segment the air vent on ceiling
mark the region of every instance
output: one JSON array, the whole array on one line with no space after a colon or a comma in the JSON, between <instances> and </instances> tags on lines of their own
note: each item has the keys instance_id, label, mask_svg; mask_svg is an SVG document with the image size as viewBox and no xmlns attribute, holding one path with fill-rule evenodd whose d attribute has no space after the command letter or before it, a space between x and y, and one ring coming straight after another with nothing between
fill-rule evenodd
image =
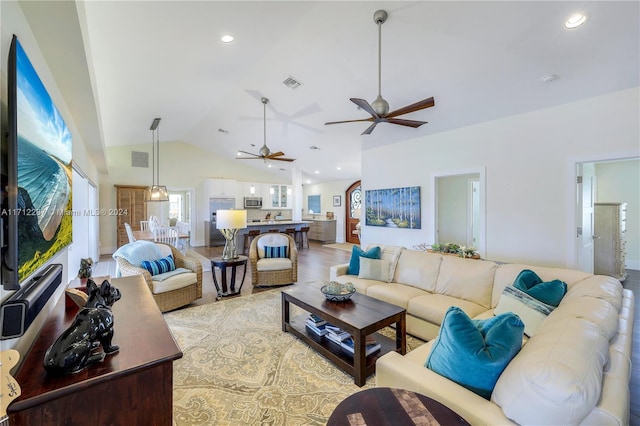
<instances>
[{"instance_id":1,"label":"air vent on ceiling","mask_svg":"<svg viewBox=\"0 0 640 426\"><path fill-rule=\"evenodd\" d=\"M283 84L288 87L292 89L296 89L302 85L302 83L293 77L289 76L288 78L283 81Z\"/></svg>"},{"instance_id":2,"label":"air vent on ceiling","mask_svg":"<svg viewBox=\"0 0 640 426\"><path fill-rule=\"evenodd\" d=\"M147 152L131 151L131 166L134 167L149 168L149 153Z\"/></svg>"}]
</instances>

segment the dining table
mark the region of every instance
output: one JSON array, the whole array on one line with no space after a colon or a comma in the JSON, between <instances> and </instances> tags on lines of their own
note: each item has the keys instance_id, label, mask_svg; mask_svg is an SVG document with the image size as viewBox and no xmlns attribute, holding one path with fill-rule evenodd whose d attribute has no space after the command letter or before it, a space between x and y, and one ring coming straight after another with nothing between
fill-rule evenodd
<instances>
[{"instance_id":1,"label":"dining table","mask_svg":"<svg viewBox=\"0 0 640 426\"><path fill-rule=\"evenodd\" d=\"M133 230L133 235L136 240L155 241L155 237L153 232L149 230ZM189 234L185 234L184 233L178 235L178 239L189 239L190 235Z\"/></svg>"}]
</instances>

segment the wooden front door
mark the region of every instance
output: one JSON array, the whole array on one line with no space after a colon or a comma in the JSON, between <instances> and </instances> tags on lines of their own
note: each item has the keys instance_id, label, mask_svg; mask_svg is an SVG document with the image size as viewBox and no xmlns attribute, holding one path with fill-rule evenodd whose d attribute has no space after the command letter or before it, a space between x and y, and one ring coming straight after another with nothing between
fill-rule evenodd
<instances>
[{"instance_id":1,"label":"wooden front door","mask_svg":"<svg viewBox=\"0 0 640 426\"><path fill-rule=\"evenodd\" d=\"M115 185L117 192L117 246L119 247L129 242L124 223L126 222L130 224L133 230L140 230L140 221L147 220L147 213L146 204L144 198L144 194L147 187L142 186Z\"/></svg>"},{"instance_id":2,"label":"wooden front door","mask_svg":"<svg viewBox=\"0 0 640 426\"><path fill-rule=\"evenodd\" d=\"M355 244L360 244L360 239L358 234L356 225L360 222L362 214L362 202L361 181L357 181L348 188L345 195L346 216L346 230L345 228L346 241Z\"/></svg>"}]
</instances>

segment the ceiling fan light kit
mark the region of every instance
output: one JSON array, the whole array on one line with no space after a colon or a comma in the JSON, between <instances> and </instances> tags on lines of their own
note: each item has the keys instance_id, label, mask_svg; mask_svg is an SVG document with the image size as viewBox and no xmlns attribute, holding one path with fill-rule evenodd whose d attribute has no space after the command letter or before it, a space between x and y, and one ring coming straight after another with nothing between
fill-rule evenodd
<instances>
[{"instance_id":1,"label":"ceiling fan light kit","mask_svg":"<svg viewBox=\"0 0 640 426\"><path fill-rule=\"evenodd\" d=\"M266 144L266 105L269 101L269 99L265 97L261 97L261 101L263 104L263 118L264 116L263 125L263 145L260 149L258 154L250 153L245 151L239 150L237 155L248 155L248 157L235 157L240 160L247 159L261 159L271 167L269 163L270 160L292 162L296 159L282 157L286 154L280 151L273 153L269 149Z\"/></svg>"},{"instance_id":2,"label":"ceiling fan light kit","mask_svg":"<svg viewBox=\"0 0 640 426\"><path fill-rule=\"evenodd\" d=\"M417 111L434 106L435 104L433 97L427 98L410 105L403 107L389 113L389 103L381 96L381 29L382 25L388 18L388 13L384 10L378 10L373 14L373 19L378 27L378 96L370 105L366 100L358 98L349 98L353 103L370 114L371 118L330 122L326 122L325 125L358 122L373 122L361 135L370 134L378 124L382 122L416 128L427 123L422 121L402 119L395 118L395 117Z\"/></svg>"}]
</instances>

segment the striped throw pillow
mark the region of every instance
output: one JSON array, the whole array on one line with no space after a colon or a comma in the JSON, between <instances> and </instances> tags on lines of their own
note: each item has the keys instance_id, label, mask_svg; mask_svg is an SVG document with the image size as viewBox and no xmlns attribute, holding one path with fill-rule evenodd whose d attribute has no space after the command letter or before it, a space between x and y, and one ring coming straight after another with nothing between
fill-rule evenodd
<instances>
[{"instance_id":1,"label":"striped throw pillow","mask_svg":"<svg viewBox=\"0 0 640 426\"><path fill-rule=\"evenodd\" d=\"M270 246L266 246L264 247L265 253L265 258L287 258L287 246L280 246L274 247Z\"/></svg>"},{"instance_id":2,"label":"striped throw pillow","mask_svg":"<svg viewBox=\"0 0 640 426\"><path fill-rule=\"evenodd\" d=\"M146 260L141 262L141 267L149 271L151 275L156 275L172 271L176 269L175 263L172 255L167 256L167 257L156 260L150 261Z\"/></svg>"}]
</instances>

